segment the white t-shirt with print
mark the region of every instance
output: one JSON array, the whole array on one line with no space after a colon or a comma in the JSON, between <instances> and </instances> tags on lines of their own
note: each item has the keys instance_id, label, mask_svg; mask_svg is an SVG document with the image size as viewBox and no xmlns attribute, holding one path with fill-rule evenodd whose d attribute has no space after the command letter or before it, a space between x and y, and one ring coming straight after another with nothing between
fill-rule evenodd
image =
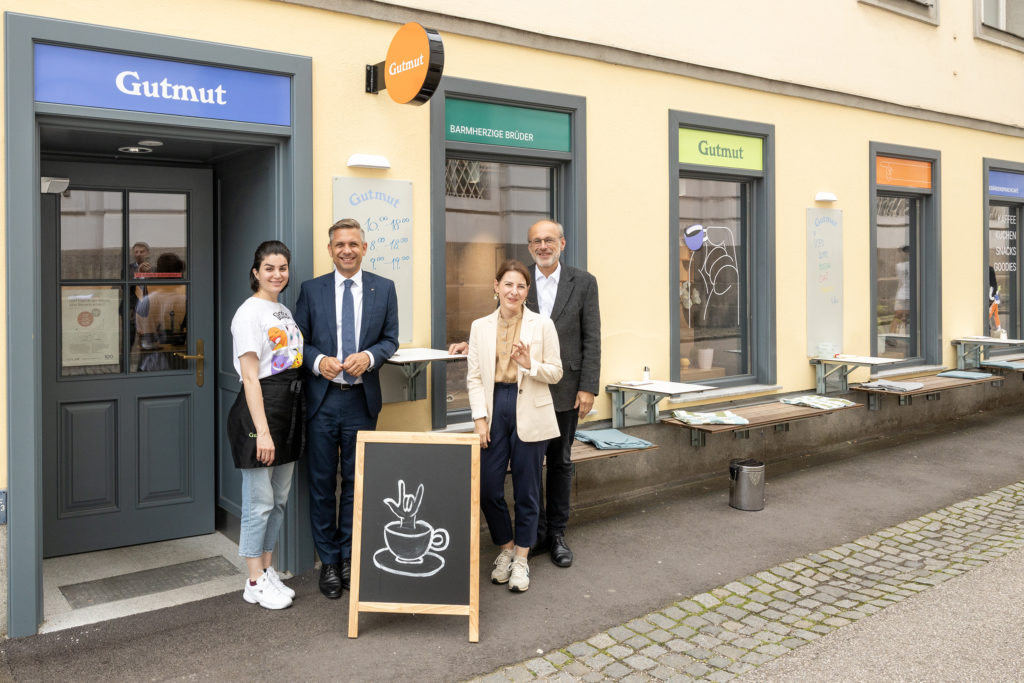
<instances>
[{"instance_id":1,"label":"white t-shirt with print","mask_svg":"<svg viewBox=\"0 0 1024 683\"><path fill-rule=\"evenodd\" d=\"M233 363L241 382L240 356L250 352L255 352L259 360L259 379L278 374L288 369L301 367L303 342L302 335L289 310L281 303L268 301L254 296L247 299L237 310L232 320L231 329L233 344Z\"/></svg>"}]
</instances>

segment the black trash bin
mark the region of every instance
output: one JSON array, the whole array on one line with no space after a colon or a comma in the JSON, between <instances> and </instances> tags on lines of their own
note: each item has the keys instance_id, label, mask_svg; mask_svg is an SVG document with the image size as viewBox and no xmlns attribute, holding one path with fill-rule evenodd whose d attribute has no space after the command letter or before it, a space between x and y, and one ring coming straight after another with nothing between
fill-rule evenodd
<instances>
[{"instance_id":1,"label":"black trash bin","mask_svg":"<svg viewBox=\"0 0 1024 683\"><path fill-rule=\"evenodd\" d=\"M765 493L765 463L752 459L737 459L730 462L730 490L729 505L734 508L747 511L757 511L764 509Z\"/></svg>"}]
</instances>

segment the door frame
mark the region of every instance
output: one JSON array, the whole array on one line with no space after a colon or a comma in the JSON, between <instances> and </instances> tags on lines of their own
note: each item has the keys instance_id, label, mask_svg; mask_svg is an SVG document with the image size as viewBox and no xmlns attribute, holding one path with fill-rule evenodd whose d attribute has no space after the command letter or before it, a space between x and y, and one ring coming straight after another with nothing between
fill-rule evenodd
<instances>
[{"instance_id":1,"label":"door frame","mask_svg":"<svg viewBox=\"0 0 1024 683\"><path fill-rule=\"evenodd\" d=\"M157 128L172 128L180 135L245 142L254 137L273 139L278 150L276 186L281 212L278 228L281 239L292 245L292 272L301 280L312 276L312 61L307 57L5 12L6 248L6 300L8 320L18 320L18 325L7 324L7 467L9 492L7 566L7 633L11 638L35 634L43 617L42 592L42 383L40 370L41 294L40 134L36 116L63 117L76 124L92 121L101 126L115 126L119 123L141 123ZM292 84L292 126L252 124L168 115L38 103L34 101L34 69L23 66L33 64L33 44L39 41L288 75ZM312 544L307 552L294 548L299 570L312 566ZM306 509L301 500L297 510Z\"/></svg>"}]
</instances>

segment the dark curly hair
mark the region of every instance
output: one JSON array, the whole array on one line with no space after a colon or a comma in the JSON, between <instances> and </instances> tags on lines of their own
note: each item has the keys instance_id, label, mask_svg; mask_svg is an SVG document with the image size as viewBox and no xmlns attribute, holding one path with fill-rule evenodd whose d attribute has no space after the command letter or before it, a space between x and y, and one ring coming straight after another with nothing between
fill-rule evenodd
<instances>
[{"instance_id":1,"label":"dark curly hair","mask_svg":"<svg viewBox=\"0 0 1024 683\"><path fill-rule=\"evenodd\" d=\"M289 265L291 256L289 248L282 242L277 240L269 240L261 243L257 248L255 252L253 265L249 273L250 285L252 291L256 293L259 289L259 283L253 271L258 271L266 258L271 255L280 255L284 256Z\"/></svg>"}]
</instances>

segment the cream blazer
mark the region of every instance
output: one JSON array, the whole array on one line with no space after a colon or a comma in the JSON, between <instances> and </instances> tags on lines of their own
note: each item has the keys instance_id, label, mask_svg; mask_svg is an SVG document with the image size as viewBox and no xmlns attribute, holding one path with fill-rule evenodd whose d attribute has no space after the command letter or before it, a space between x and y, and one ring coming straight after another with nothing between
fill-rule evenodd
<instances>
[{"instance_id":1,"label":"cream blazer","mask_svg":"<svg viewBox=\"0 0 1024 683\"><path fill-rule=\"evenodd\" d=\"M519 367L518 378L519 393L516 408L517 434L523 442L535 442L557 437L559 431L549 385L559 382L563 374L557 333L551 320L531 311L524 306L519 339L530 346L531 366L529 370ZM486 416L489 429L493 415L493 399L496 352L497 319L500 314L500 308L492 314L474 321L471 327L468 355L467 383L470 404L473 420Z\"/></svg>"}]
</instances>

